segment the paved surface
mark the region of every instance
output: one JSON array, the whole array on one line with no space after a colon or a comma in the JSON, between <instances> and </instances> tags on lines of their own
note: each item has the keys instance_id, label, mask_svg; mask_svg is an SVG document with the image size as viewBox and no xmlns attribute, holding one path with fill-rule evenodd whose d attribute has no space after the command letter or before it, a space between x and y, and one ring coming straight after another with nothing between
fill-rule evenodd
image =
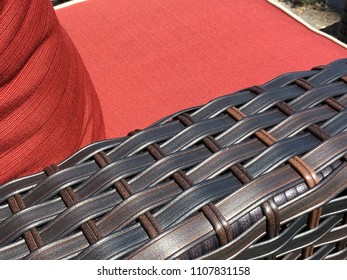
<instances>
[{"instance_id":1,"label":"paved surface","mask_svg":"<svg viewBox=\"0 0 347 280\"><path fill-rule=\"evenodd\" d=\"M321 30L326 32L334 36L337 34L338 23L341 17L341 11L333 10L330 8L317 5L304 5L306 6L294 5L287 1L279 0L275 0L282 5L290 10L304 20L314 27ZM294 2L296 1L291 1Z\"/></svg>"}]
</instances>

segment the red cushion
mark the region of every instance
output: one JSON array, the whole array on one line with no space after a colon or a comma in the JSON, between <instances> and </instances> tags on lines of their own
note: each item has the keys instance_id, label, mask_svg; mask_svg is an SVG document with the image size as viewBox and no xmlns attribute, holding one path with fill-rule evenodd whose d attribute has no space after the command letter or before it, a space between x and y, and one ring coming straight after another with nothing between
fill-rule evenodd
<instances>
[{"instance_id":1,"label":"red cushion","mask_svg":"<svg viewBox=\"0 0 347 280\"><path fill-rule=\"evenodd\" d=\"M67 34L58 22L50 1L46 0L2 0L0 5L1 21L0 55L0 184L11 179L40 170L46 165L55 162L59 162L84 145L104 137L104 128L101 111L94 87L78 53Z\"/></svg>"},{"instance_id":2,"label":"red cushion","mask_svg":"<svg viewBox=\"0 0 347 280\"><path fill-rule=\"evenodd\" d=\"M90 73L100 99L103 110L107 135L109 137L121 136L136 128L142 128L171 113L185 108L202 104L218 96L256 84L261 84L276 76L289 71L306 70L314 65L325 64L333 60L346 56L346 49L309 30L264 0L247 1L243 0L211 0L207 1L187 0L90 0L57 10L58 17L79 50Z\"/></svg>"}]
</instances>

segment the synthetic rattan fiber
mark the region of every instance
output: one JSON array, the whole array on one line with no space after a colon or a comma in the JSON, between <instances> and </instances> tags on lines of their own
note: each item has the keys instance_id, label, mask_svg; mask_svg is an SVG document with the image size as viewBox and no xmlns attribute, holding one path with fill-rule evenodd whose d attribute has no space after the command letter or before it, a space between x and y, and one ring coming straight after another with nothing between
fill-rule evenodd
<instances>
[{"instance_id":1,"label":"synthetic rattan fiber","mask_svg":"<svg viewBox=\"0 0 347 280\"><path fill-rule=\"evenodd\" d=\"M143 131L136 131L123 138L107 140L90 145L58 165L48 166L43 172L0 185L0 259L245 259L347 259L347 109L347 58L325 65L310 70L285 74L261 86L255 86L214 100L204 106L186 110L159 121Z\"/></svg>"}]
</instances>

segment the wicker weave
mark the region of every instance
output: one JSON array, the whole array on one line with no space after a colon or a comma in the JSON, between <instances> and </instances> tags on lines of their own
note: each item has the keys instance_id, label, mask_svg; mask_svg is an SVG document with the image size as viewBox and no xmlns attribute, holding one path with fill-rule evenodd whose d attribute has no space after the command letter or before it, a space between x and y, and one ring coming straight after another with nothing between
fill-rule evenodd
<instances>
[{"instance_id":1,"label":"wicker weave","mask_svg":"<svg viewBox=\"0 0 347 280\"><path fill-rule=\"evenodd\" d=\"M256 259L347 259L347 109L347 58L311 70L285 74L261 86L257 86L218 98L204 106L186 110L161 120L145 130L133 132L126 137L95 143L78 152L62 163L45 168L43 172L0 185L0 259Z\"/></svg>"}]
</instances>

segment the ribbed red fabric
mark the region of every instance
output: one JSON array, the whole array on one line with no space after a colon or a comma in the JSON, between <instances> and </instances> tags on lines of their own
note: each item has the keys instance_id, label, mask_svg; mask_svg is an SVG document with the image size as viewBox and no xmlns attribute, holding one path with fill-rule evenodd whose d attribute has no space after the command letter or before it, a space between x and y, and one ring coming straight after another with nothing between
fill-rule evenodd
<instances>
[{"instance_id":1,"label":"ribbed red fabric","mask_svg":"<svg viewBox=\"0 0 347 280\"><path fill-rule=\"evenodd\" d=\"M99 102L90 78L78 53L67 34L58 22L50 1L46 0L1 0L0 7L1 16L0 39L0 184L8 180L40 170L46 165L61 161L82 146L104 137L104 126Z\"/></svg>"}]
</instances>

